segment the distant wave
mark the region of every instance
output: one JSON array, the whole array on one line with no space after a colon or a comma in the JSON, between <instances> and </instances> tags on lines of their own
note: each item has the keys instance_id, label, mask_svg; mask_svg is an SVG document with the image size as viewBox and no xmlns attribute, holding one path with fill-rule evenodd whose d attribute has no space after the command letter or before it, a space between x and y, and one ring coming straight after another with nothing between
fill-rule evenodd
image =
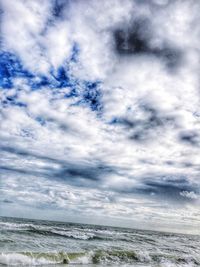
<instances>
[{"instance_id":1,"label":"distant wave","mask_svg":"<svg viewBox=\"0 0 200 267\"><path fill-rule=\"evenodd\" d=\"M197 259L187 256L183 257L177 257L166 254L159 253L155 254L150 254L146 255L141 252L121 250L106 251L104 250L96 250L98 251L66 253L64 252L46 253L32 252L10 253L0 253L0 264L7 266L25 266L30 265L35 266L39 265L60 264L64 262L68 264L104 264L108 265L113 264L117 265L126 264L137 264L141 263L146 264L150 264L145 266L199 266L200 262L197 261Z\"/></svg>"},{"instance_id":2,"label":"distant wave","mask_svg":"<svg viewBox=\"0 0 200 267\"><path fill-rule=\"evenodd\" d=\"M58 227L45 226L29 224L4 223L0 223L1 228L11 232L22 232L25 234L35 234L49 236L58 236L62 237L67 238L82 240L113 240L113 233L109 231L91 231L91 229L86 230L86 228L83 232L83 230L78 228L74 229L69 229ZM130 241L124 236L123 235L115 237L117 240L126 241Z\"/></svg>"},{"instance_id":3,"label":"distant wave","mask_svg":"<svg viewBox=\"0 0 200 267\"><path fill-rule=\"evenodd\" d=\"M32 233L48 236L58 236L68 238L70 238L82 240L88 240L94 238L94 236L90 234L89 235L86 233L76 232L74 233L70 231L64 231L60 230L48 229L33 227L28 227L30 228L26 230L27 232Z\"/></svg>"}]
</instances>

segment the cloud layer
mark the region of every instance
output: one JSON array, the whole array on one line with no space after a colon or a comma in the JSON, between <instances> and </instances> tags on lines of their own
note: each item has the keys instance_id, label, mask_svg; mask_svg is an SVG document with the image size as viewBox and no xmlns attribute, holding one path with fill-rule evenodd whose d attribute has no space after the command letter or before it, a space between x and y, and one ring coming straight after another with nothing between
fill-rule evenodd
<instances>
[{"instance_id":1,"label":"cloud layer","mask_svg":"<svg viewBox=\"0 0 200 267\"><path fill-rule=\"evenodd\" d=\"M200 182L199 178L200 120L199 91L199 45L200 37L199 16L200 4L193 0L187 1L154 0L148 1L115 0L98 2L94 0L80 1L55 0L49 1L32 1L14 0L10 2L2 0L1 4L0 83L0 136L1 140L0 153L1 180L0 185L0 198L2 215L28 216L64 220L70 219L79 221L90 222L95 215L98 219L94 222L136 227L143 223L145 228L168 229L181 229L195 232L200 225Z\"/></svg>"}]
</instances>

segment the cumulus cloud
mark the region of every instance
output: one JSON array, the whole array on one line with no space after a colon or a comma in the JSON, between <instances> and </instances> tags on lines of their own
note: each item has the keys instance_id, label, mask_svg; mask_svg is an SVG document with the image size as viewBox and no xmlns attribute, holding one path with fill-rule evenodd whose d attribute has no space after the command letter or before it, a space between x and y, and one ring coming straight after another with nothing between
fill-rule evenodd
<instances>
[{"instance_id":1,"label":"cumulus cloud","mask_svg":"<svg viewBox=\"0 0 200 267\"><path fill-rule=\"evenodd\" d=\"M186 229L198 225L200 184L199 179L199 113L199 18L198 14L199 4L195 1L147 1L115 0L98 2L94 0L82 1L25 1L19 0L10 2L1 0L1 19L2 23L0 73L0 131L1 145L0 149L1 185L1 202L3 214L8 210L12 213L16 204L24 217L23 209L29 215L32 208L36 214L41 214L42 209L48 210L49 218L56 217L67 220L68 214L75 220L80 220L80 213L88 222L95 213L101 223L101 217L108 218L108 223L130 226L134 222L134 227L147 220L146 229L154 226L169 229L169 221Z\"/></svg>"}]
</instances>

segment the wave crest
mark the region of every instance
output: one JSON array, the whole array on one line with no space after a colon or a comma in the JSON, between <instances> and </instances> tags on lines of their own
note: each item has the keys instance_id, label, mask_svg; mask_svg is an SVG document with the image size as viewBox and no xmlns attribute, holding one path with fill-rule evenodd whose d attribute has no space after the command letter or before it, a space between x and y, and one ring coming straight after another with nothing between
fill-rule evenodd
<instances>
[{"instance_id":1,"label":"wave crest","mask_svg":"<svg viewBox=\"0 0 200 267\"><path fill-rule=\"evenodd\" d=\"M159 264L159 266L166 266L166 263L170 264L170 266L199 266L200 262L196 259L192 257L181 257L179 256L175 257L165 254L152 254L152 255L134 251L119 250L111 251L97 250L99 251L65 253L67 252L49 252L44 253L34 252L7 253L0 253L0 264L8 266L25 266L30 265L35 266L39 265L58 264L66 263L75 264L107 264L105 265L113 264L117 265L126 264L137 264L141 263L145 264L149 264L152 266Z\"/></svg>"}]
</instances>

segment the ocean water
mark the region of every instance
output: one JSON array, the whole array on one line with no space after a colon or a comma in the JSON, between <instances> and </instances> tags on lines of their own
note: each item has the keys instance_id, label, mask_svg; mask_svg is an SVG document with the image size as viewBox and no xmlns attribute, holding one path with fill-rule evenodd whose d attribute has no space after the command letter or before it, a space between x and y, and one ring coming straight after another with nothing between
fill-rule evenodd
<instances>
[{"instance_id":1,"label":"ocean water","mask_svg":"<svg viewBox=\"0 0 200 267\"><path fill-rule=\"evenodd\" d=\"M68 223L9 218L0 217L0 266L77 266L91 267L104 266L118 266L169 267L200 266L200 236L178 234L147 231L120 228Z\"/></svg>"}]
</instances>

